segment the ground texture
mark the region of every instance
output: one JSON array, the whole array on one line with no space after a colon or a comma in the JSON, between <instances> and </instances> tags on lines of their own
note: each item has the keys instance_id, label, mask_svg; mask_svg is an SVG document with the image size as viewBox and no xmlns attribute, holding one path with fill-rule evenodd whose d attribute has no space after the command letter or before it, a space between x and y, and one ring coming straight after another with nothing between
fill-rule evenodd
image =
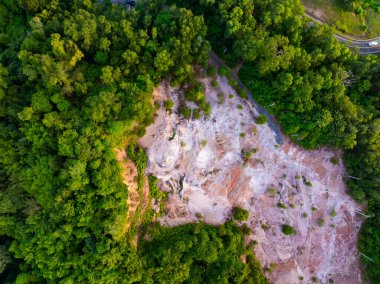
<instances>
[{"instance_id":1,"label":"ground texture","mask_svg":"<svg viewBox=\"0 0 380 284\"><path fill-rule=\"evenodd\" d=\"M148 127L146 135L140 139L140 144L146 149L149 158L147 172L159 178L159 187L170 194L167 203L167 212L161 222L170 226L202 220L211 224L219 224L229 220L233 206L239 206L250 211L250 217L246 224L253 230L249 239L259 242L254 251L266 269L271 283L309 283L315 278L325 283L332 278L336 284L362 283L356 246L358 232L363 219L354 212L362 209L347 195L344 180L346 173L341 161L337 166L331 163L331 157L340 157L340 153L327 150L306 151L287 140L281 145L276 144L275 135L267 125L258 125L254 122L259 112L248 102L239 98L224 78L218 78L219 87L213 89L205 79L207 99L212 106L211 116L197 120L180 118L176 110L182 96L180 92L164 85L155 91L155 100L163 106L164 101L169 98L176 102L172 112L167 111L162 107L157 111L154 124ZM283 224L290 224L296 231L295 235L285 236L280 229ZM216 96L221 93L225 95L224 101ZM229 98L229 94L234 94L234 98Z\"/></svg>"}]
</instances>

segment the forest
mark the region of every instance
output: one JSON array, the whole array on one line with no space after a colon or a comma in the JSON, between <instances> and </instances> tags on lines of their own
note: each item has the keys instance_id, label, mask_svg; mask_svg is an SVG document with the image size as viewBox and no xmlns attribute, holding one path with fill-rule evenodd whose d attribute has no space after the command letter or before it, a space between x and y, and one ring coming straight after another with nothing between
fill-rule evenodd
<instances>
[{"instance_id":1,"label":"forest","mask_svg":"<svg viewBox=\"0 0 380 284\"><path fill-rule=\"evenodd\" d=\"M348 174L358 179L347 179L351 196L366 205L369 216L360 234L359 250L374 261L362 258L366 276L373 283L380 283L380 124L379 85L380 65L378 56L362 56L342 45L335 39L331 28L312 24L302 16L303 8L298 0L140 0L133 11L106 1L77 0L5 0L0 3L0 152L0 283L84 282L137 283L267 283L250 245L245 245L243 229L234 220L216 228L200 223L171 228L147 224L139 229L141 234L148 234L151 240L143 240L135 247L125 229L128 189L121 180L120 169L113 150L144 135L146 126L152 122L155 107L152 103L152 90L164 79L177 86L194 85L199 68L206 67L210 48L232 67L241 66L239 76L251 90L256 100L276 116L284 132L296 142L309 150L322 146L344 149ZM143 164L144 156L137 153L134 162ZM195 89L187 92L189 100L196 93ZM201 100L201 107L207 115L207 105ZM126 147L132 156L133 149Z\"/></svg>"},{"instance_id":2,"label":"forest","mask_svg":"<svg viewBox=\"0 0 380 284\"><path fill-rule=\"evenodd\" d=\"M267 283L259 265L252 252L252 247L246 247L242 230L233 221L219 228L196 223L171 230L145 222L143 228L136 228L139 234L149 234L151 241L141 241L136 247L130 234L126 232L128 189L121 180L121 169L113 151L144 134L146 126L152 122L155 107L152 102L152 89L165 78L177 86L195 79L195 67L206 65L210 46L206 38L206 26L202 17L196 16L188 9L165 5L165 1L153 1L143 9L129 10L122 6L113 5L108 1L77 0L73 1L5 0L0 3L0 140L0 265L0 283L180 283L203 283L206 278L209 283L248 283ZM127 150L141 172L145 165L144 154L128 145ZM150 179L153 197L160 195L154 187L154 180ZM142 216L148 221L153 216Z\"/></svg>"}]
</instances>

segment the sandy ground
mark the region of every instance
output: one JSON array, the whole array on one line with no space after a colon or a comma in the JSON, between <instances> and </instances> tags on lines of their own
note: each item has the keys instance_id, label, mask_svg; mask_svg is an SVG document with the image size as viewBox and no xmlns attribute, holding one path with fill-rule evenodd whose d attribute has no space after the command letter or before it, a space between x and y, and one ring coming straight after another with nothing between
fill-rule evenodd
<instances>
[{"instance_id":1,"label":"sandy ground","mask_svg":"<svg viewBox=\"0 0 380 284\"><path fill-rule=\"evenodd\" d=\"M137 169L135 165L132 161L128 159L125 149L115 149L117 159L122 167L122 175L123 183L128 186L128 198L126 202L128 206L128 215L125 227L125 231L127 232L131 225L130 221L134 219L139 203L142 207L141 213L135 225L139 225L141 222L140 218L143 214L148 204L149 200L149 188L147 178L145 175L145 181L143 189L141 194L139 193L137 179L138 173Z\"/></svg>"},{"instance_id":2,"label":"sandy ground","mask_svg":"<svg viewBox=\"0 0 380 284\"><path fill-rule=\"evenodd\" d=\"M258 114L248 101L241 100L227 83L225 78L218 78L219 88L212 88L207 80L207 100L213 105L210 117L193 120L180 119L175 110L171 113L162 108L157 111L155 123L148 127L146 135L140 139L141 145L146 149L149 158L147 171L160 179L159 185L161 189L170 193L167 205L167 215L160 221L170 226L197 221L200 213L207 223L218 224L225 222L231 216L231 209L235 206L240 206L250 211L250 219L246 222L253 232L250 239L259 241L254 251L264 267L272 267L272 271L267 275L272 283L311 283L314 277L321 283L328 283L329 279L333 279L335 283L347 284L362 283L356 246L358 231L363 220L353 212L361 208L347 195L343 178L346 174L342 164L334 165L330 162L330 158L341 154L327 150L305 151L288 140L282 145L277 145L274 133L267 125L256 125L254 121ZM178 105L179 92L163 85L155 91L155 100L162 103L169 97ZM286 237L281 231L281 224L290 224L298 234ZM225 102L219 106L217 96L221 92L225 94ZM242 154L242 150L252 152L250 159L245 159ZM280 202L288 208L283 209L276 206ZM317 224L320 219L326 220L324 225ZM231 93L236 95L231 99L227 97ZM336 216L330 216L334 209ZM242 109L237 108L240 103ZM312 186L307 185L308 180Z\"/></svg>"}]
</instances>

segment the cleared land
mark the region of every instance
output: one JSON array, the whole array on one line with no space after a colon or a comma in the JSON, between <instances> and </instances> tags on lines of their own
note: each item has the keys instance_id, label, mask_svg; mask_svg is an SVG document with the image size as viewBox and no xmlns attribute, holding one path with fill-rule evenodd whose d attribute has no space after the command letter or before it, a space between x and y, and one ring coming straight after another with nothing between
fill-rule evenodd
<instances>
[{"instance_id":1,"label":"cleared land","mask_svg":"<svg viewBox=\"0 0 380 284\"><path fill-rule=\"evenodd\" d=\"M210 117L193 120L181 119L175 111L181 97L181 92L163 85L155 93L155 99L163 105L165 100L169 98L175 102L175 108L171 114L162 107L157 111L155 123L148 127L146 135L140 141L141 145L146 148L149 160L147 171L160 179L159 185L162 190L170 193L167 205L167 214L160 221L170 226L202 220L211 224L219 224L229 220L233 206L240 206L250 211L250 217L246 224L252 231L250 239L259 242L254 251L268 272L271 283L310 283L314 277L325 283L331 279L336 283L362 283L356 246L358 232L363 219L354 212L361 209L346 193L346 189L343 179L347 174L341 162L336 166L329 160L334 157L340 157L340 153L327 150L306 151L286 140L283 145L277 145L275 134L268 125L257 125L254 121L259 114L250 102L240 99L224 78L218 77L219 87L212 88L208 80L204 80L207 86L206 93L208 102L213 106ZM280 229L283 224L290 224L298 232L291 236L285 236ZM220 99L220 92L226 96L223 103ZM298 277L304 277L304 282L300 281ZM229 98L229 94L234 94L234 98Z\"/></svg>"},{"instance_id":2,"label":"cleared land","mask_svg":"<svg viewBox=\"0 0 380 284\"><path fill-rule=\"evenodd\" d=\"M365 9L365 16L358 16L354 13L345 11L341 9L335 0L300 0L305 7L305 11L309 13L336 28L339 32L360 38L371 38L380 35L380 14L371 9Z\"/></svg>"}]
</instances>

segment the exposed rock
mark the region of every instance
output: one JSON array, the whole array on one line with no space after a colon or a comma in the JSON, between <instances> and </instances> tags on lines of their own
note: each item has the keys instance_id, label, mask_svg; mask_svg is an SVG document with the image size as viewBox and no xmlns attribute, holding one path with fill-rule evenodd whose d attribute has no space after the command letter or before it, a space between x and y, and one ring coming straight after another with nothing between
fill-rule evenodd
<instances>
[{"instance_id":1,"label":"exposed rock","mask_svg":"<svg viewBox=\"0 0 380 284\"><path fill-rule=\"evenodd\" d=\"M160 221L170 226L197 221L200 215L209 224L219 224L225 222L231 216L231 210L235 205L250 210L250 219L245 223L251 228L253 233L250 239L259 241L254 251L265 268L273 264L269 277L272 283L300 283L299 277L304 277L304 283L308 283L313 276L324 282L333 279L335 283L362 283L356 246L358 231L363 220L353 212L361 209L346 193L346 189L343 179L346 175L343 164L333 165L329 159L342 153L322 149L314 151L305 151L288 140L282 145L277 145L274 133L267 125L256 125L254 120L258 113L248 102L240 99L224 78L218 78L219 86L216 90L206 81L207 100L212 106L211 117L204 117L199 120L181 120L176 111L179 102L178 91L163 86L155 91L155 99L159 101L169 98L176 103L172 113L162 108L157 111L157 116L154 124L148 127L146 135L140 140L141 145L146 148L149 159L147 171L160 179L160 189L171 193L167 203L167 215ZM296 231L297 235L285 236L281 231L281 224L290 224ZM220 91L225 94L225 102L219 106L217 95ZM241 151L253 153L248 160ZM323 226L317 225L320 219L326 220ZM280 201L287 209L276 206ZM227 98L230 93L235 94L234 99ZM329 216L333 209L336 213L335 217ZM237 107L238 103L244 107L240 111Z\"/></svg>"}]
</instances>

